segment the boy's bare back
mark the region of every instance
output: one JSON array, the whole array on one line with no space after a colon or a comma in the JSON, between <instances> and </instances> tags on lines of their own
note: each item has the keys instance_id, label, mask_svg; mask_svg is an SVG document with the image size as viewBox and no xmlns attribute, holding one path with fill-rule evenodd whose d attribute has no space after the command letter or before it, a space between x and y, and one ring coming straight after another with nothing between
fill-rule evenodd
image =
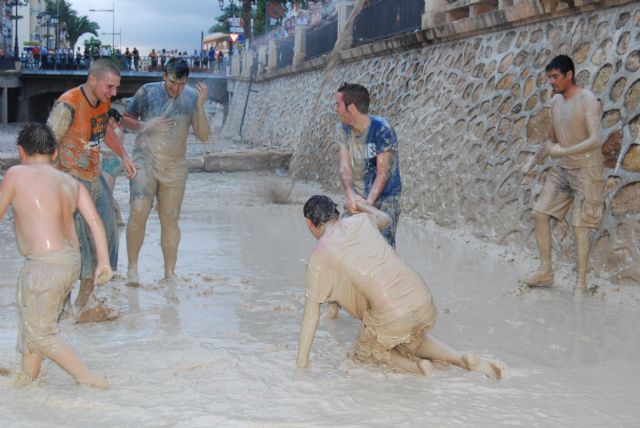
<instances>
[{"instance_id":1,"label":"boy's bare back","mask_svg":"<svg viewBox=\"0 0 640 428\"><path fill-rule=\"evenodd\" d=\"M32 254L58 250L70 246L75 248L79 246L73 218L78 198L78 183L70 176L56 169L48 164L39 163L18 165L11 168L7 171L0 186L0 219L6 211L6 205L10 203L13 207L17 242L20 252L25 256Z\"/></svg>"}]
</instances>

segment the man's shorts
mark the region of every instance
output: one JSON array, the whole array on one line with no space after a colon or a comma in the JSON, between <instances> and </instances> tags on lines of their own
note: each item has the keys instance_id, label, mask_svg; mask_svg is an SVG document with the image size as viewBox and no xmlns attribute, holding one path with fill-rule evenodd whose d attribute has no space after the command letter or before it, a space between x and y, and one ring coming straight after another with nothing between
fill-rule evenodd
<instances>
[{"instance_id":1,"label":"man's shorts","mask_svg":"<svg viewBox=\"0 0 640 428\"><path fill-rule=\"evenodd\" d=\"M60 250L28 256L18 278L18 295L17 299L19 316L18 351L22 353L30 352L39 354L44 357L50 357L59 351L62 342L58 337L58 317L65 299L80 275L80 251L72 247Z\"/></svg>"},{"instance_id":2,"label":"man's shorts","mask_svg":"<svg viewBox=\"0 0 640 428\"><path fill-rule=\"evenodd\" d=\"M114 155L103 155L101 163L102 172L106 173L115 178L116 178L124 172L123 165L121 160L118 156Z\"/></svg>"},{"instance_id":3,"label":"man's shorts","mask_svg":"<svg viewBox=\"0 0 640 428\"><path fill-rule=\"evenodd\" d=\"M601 166L572 169L567 169L556 166L550 170L543 188L533 209L539 212L544 213L562 220L571 207L572 213L572 226L577 227L598 228L602 217L603 207L603 170Z\"/></svg>"},{"instance_id":4,"label":"man's shorts","mask_svg":"<svg viewBox=\"0 0 640 428\"><path fill-rule=\"evenodd\" d=\"M420 357L416 356L416 352L424 340L425 334L434 327L436 318L435 307L431 302L408 313L399 319L381 326L376 326L367 312L364 316L362 325L356 341L349 352L349 357L359 362L379 364L388 364L390 360L390 353L393 348L406 357L415 361L420 361Z\"/></svg>"}]
</instances>

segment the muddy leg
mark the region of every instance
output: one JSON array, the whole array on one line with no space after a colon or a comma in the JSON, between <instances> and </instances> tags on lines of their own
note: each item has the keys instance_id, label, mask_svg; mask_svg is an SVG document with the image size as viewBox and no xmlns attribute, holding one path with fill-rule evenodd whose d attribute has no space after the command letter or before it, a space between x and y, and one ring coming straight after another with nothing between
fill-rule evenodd
<instances>
[{"instance_id":1,"label":"muddy leg","mask_svg":"<svg viewBox=\"0 0 640 428\"><path fill-rule=\"evenodd\" d=\"M98 376L89 370L86 365L82 362L74 351L67 345L63 345L60 350L49 357L74 377L77 382L96 388L105 389L109 387L109 384L106 378Z\"/></svg>"},{"instance_id":2,"label":"muddy leg","mask_svg":"<svg viewBox=\"0 0 640 428\"><path fill-rule=\"evenodd\" d=\"M151 210L152 204L152 199L144 198L140 198L131 201L131 207L126 229L128 264L128 272L127 276L128 284L135 285L139 285L137 266L140 250L143 244L147 220Z\"/></svg>"},{"instance_id":3,"label":"muddy leg","mask_svg":"<svg viewBox=\"0 0 640 428\"><path fill-rule=\"evenodd\" d=\"M442 342L430 335L426 334L423 342L416 351L417 356L428 359L432 361L440 361L458 366L468 370L479 371L492 378L500 379L503 374L503 368L498 364L492 362L488 362L472 354L461 354Z\"/></svg>"},{"instance_id":4,"label":"muddy leg","mask_svg":"<svg viewBox=\"0 0 640 428\"><path fill-rule=\"evenodd\" d=\"M584 227L574 227L574 232L576 243L576 266L577 270L576 289L583 291L587 291L587 284L586 280L588 271L589 257L589 246L588 229Z\"/></svg>"},{"instance_id":5,"label":"muddy leg","mask_svg":"<svg viewBox=\"0 0 640 428\"><path fill-rule=\"evenodd\" d=\"M93 292L94 288L94 282L92 278L88 279L81 279L79 291L75 301L76 306L83 307L86 305L89 299Z\"/></svg>"},{"instance_id":6,"label":"muddy leg","mask_svg":"<svg viewBox=\"0 0 640 428\"><path fill-rule=\"evenodd\" d=\"M43 359L39 354L30 352L25 352L22 356L22 372L32 380L36 379L40 371L41 366Z\"/></svg>"},{"instance_id":7,"label":"muddy leg","mask_svg":"<svg viewBox=\"0 0 640 428\"><path fill-rule=\"evenodd\" d=\"M390 363L393 367L402 371L418 375L426 375L429 373L424 373L418 363L401 355L397 350L393 349L390 352Z\"/></svg>"},{"instance_id":8,"label":"muddy leg","mask_svg":"<svg viewBox=\"0 0 640 428\"><path fill-rule=\"evenodd\" d=\"M175 269L178 247L180 239L180 231L178 223L185 188L184 184L177 186L167 186L160 183L158 191L158 212L161 225L161 247L163 252L165 272L165 279L172 279L175 275Z\"/></svg>"},{"instance_id":9,"label":"muddy leg","mask_svg":"<svg viewBox=\"0 0 640 428\"><path fill-rule=\"evenodd\" d=\"M529 276L519 278L520 282L530 285L537 286L551 286L554 281L554 276L552 268L551 255L551 238L550 215L534 211L533 214L535 229L535 235L540 257L540 267L538 271Z\"/></svg>"}]
</instances>

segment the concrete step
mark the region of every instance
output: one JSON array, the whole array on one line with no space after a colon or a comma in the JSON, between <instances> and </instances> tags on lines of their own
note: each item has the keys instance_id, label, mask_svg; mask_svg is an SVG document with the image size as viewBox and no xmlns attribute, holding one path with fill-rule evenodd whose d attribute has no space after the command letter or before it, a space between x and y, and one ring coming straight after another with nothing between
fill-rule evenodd
<instances>
[{"instance_id":1,"label":"concrete step","mask_svg":"<svg viewBox=\"0 0 640 428\"><path fill-rule=\"evenodd\" d=\"M256 149L254 150L249 150L209 153L204 155L204 170L208 172L223 172L246 171L287 168L293 152L276 149Z\"/></svg>"}]
</instances>

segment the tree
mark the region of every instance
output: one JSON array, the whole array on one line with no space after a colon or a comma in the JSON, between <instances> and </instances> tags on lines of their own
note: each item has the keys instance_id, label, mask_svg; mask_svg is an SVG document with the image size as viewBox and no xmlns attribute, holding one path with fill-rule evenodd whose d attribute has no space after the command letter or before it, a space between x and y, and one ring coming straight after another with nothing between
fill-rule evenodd
<instances>
[{"instance_id":1,"label":"tree","mask_svg":"<svg viewBox=\"0 0 640 428\"><path fill-rule=\"evenodd\" d=\"M99 24L91 20L86 16L79 17L77 11L73 10L70 4L65 0L46 0L46 6L45 13L53 16L57 16L59 20L59 26L57 29L58 35L61 30L66 31L69 43L73 51L78 39L84 34L89 33L98 36Z\"/></svg>"},{"instance_id":2,"label":"tree","mask_svg":"<svg viewBox=\"0 0 640 428\"><path fill-rule=\"evenodd\" d=\"M66 28L68 40L72 52L74 51L76 43L81 36L87 33L93 34L94 36L98 36L99 25L95 22L89 20L87 16L78 17L76 14L69 16L66 24Z\"/></svg>"},{"instance_id":3,"label":"tree","mask_svg":"<svg viewBox=\"0 0 640 428\"><path fill-rule=\"evenodd\" d=\"M216 18L217 23L209 29L209 32L219 32L228 33L230 28L228 18L241 16L244 24L244 34L246 39L250 40L255 35L261 35L265 33L265 17L267 0L236 0L229 4L223 9L222 14ZM268 0L271 3L279 3L290 9L294 5L299 5L306 9L307 4L307 0ZM253 18L253 33L252 35L251 22ZM252 8L255 3L256 7Z\"/></svg>"}]
</instances>

